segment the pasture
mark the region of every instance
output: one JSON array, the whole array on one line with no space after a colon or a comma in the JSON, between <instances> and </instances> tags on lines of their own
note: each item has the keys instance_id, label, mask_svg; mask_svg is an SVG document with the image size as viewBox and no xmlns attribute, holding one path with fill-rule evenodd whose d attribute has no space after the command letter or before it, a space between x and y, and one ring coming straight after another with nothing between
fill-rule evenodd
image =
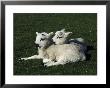
<instances>
[{"instance_id":1,"label":"pasture","mask_svg":"<svg viewBox=\"0 0 110 88\"><path fill-rule=\"evenodd\" d=\"M97 73L97 14L95 13L14 13L14 59L14 75L96 75ZM37 54L37 49L34 42L36 37L36 31L39 32L47 32L47 33L51 32L55 32L62 29L63 28L67 29L66 30L66 31L70 31L74 33L69 37L72 38L76 38L80 37L84 38L87 45L91 46L93 48L89 48L90 50L88 51L87 60L82 62L70 63L63 65L48 67L44 67L42 61L43 60L29 60L23 61L25 60L20 60L20 58L27 57Z\"/></svg>"}]
</instances>

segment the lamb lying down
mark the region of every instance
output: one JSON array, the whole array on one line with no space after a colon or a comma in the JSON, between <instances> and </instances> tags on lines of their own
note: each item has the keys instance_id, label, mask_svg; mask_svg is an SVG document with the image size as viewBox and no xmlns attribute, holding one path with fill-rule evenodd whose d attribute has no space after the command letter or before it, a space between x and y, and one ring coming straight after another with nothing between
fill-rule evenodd
<instances>
[{"instance_id":1,"label":"lamb lying down","mask_svg":"<svg viewBox=\"0 0 110 88\"><path fill-rule=\"evenodd\" d=\"M53 34L52 32L48 34L44 32L45 33L40 33L36 32L37 35L35 43L37 44L38 48L38 53L40 54L29 57L25 58L20 58L25 60L32 59L43 59L44 64L45 66L49 66L60 65L61 63L61 65L72 62L83 61L85 59L85 55L81 52L80 51L78 47L76 45L72 44L71 44L55 45L51 43L52 36Z\"/></svg>"},{"instance_id":2,"label":"lamb lying down","mask_svg":"<svg viewBox=\"0 0 110 88\"><path fill-rule=\"evenodd\" d=\"M54 37L52 38L54 43L57 45L68 44L76 44L82 51L86 52L87 50L87 45L85 43L83 38L81 38L69 39L69 35L73 34L71 33L73 32L66 32L65 29L63 29L61 30L56 32Z\"/></svg>"}]
</instances>

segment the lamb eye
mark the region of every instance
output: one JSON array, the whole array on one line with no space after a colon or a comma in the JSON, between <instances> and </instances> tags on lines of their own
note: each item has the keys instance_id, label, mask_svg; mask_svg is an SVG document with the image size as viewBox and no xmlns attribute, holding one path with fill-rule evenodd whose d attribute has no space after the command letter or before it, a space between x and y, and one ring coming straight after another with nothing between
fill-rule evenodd
<instances>
[{"instance_id":1,"label":"lamb eye","mask_svg":"<svg viewBox=\"0 0 110 88\"><path fill-rule=\"evenodd\" d=\"M45 34L41 34L44 36L45 36Z\"/></svg>"},{"instance_id":2,"label":"lamb eye","mask_svg":"<svg viewBox=\"0 0 110 88\"><path fill-rule=\"evenodd\" d=\"M41 38L40 41L44 41L46 39Z\"/></svg>"},{"instance_id":3,"label":"lamb eye","mask_svg":"<svg viewBox=\"0 0 110 88\"><path fill-rule=\"evenodd\" d=\"M61 37L57 36L58 39L59 37L59 39L64 37Z\"/></svg>"}]
</instances>

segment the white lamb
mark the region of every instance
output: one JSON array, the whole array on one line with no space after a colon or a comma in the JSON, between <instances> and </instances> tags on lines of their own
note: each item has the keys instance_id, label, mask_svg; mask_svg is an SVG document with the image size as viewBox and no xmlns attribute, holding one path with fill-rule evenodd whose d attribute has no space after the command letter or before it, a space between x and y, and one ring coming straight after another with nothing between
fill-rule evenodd
<instances>
[{"instance_id":1,"label":"white lamb","mask_svg":"<svg viewBox=\"0 0 110 88\"><path fill-rule=\"evenodd\" d=\"M53 41L56 45L67 44L69 39L68 39L70 34L72 34L72 32L65 32L65 29L60 30L62 31L58 31L54 34L56 35L52 38L53 40Z\"/></svg>"},{"instance_id":2,"label":"white lamb","mask_svg":"<svg viewBox=\"0 0 110 88\"><path fill-rule=\"evenodd\" d=\"M71 33L73 32L66 32L65 29L63 29L61 30L56 32L54 37L52 38L54 43L57 45L66 44L76 44L82 51L86 52L87 48L87 45L85 43L83 38L81 38L69 39L69 35L73 34Z\"/></svg>"},{"instance_id":3,"label":"white lamb","mask_svg":"<svg viewBox=\"0 0 110 88\"><path fill-rule=\"evenodd\" d=\"M51 39L53 38L51 38L53 34L52 32L48 34L44 32L42 33L40 33L36 32L37 35L36 40L35 42L38 47L38 53L40 54L29 57L25 58L20 58L25 60L32 59L43 59L44 65L47 66L51 66L58 65L62 64L61 65L72 62L82 61L85 57L83 53L81 52L80 51L78 47L76 45L72 44L71 44L55 45L51 43Z\"/></svg>"}]
</instances>

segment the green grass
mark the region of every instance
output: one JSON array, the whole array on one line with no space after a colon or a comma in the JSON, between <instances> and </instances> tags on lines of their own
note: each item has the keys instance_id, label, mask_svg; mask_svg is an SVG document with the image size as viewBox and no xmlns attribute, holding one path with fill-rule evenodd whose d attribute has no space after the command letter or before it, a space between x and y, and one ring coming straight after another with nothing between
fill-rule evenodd
<instances>
[{"instance_id":1,"label":"green grass","mask_svg":"<svg viewBox=\"0 0 110 88\"><path fill-rule=\"evenodd\" d=\"M14 16L14 75L96 75L97 73L97 14L95 13L79 13L75 14L70 13L66 14L62 13L64 14L57 13L56 15L55 13L51 14L50 13L32 14L15 13ZM70 63L63 65L48 67L44 67L42 61L43 60L31 60L23 61L25 60L20 60L20 58L27 57L37 54L37 48L36 48L34 43L36 36L36 31L39 32L48 32L48 33L52 31L55 32L62 29L63 28L64 28L68 31L72 31L73 33L74 34L70 37L72 38L76 38L80 37L84 38L87 44L93 47L93 50L91 50L88 52L91 56L90 55L89 60L81 62L71 63ZM86 58L88 59L88 57Z\"/></svg>"}]
</instances>

